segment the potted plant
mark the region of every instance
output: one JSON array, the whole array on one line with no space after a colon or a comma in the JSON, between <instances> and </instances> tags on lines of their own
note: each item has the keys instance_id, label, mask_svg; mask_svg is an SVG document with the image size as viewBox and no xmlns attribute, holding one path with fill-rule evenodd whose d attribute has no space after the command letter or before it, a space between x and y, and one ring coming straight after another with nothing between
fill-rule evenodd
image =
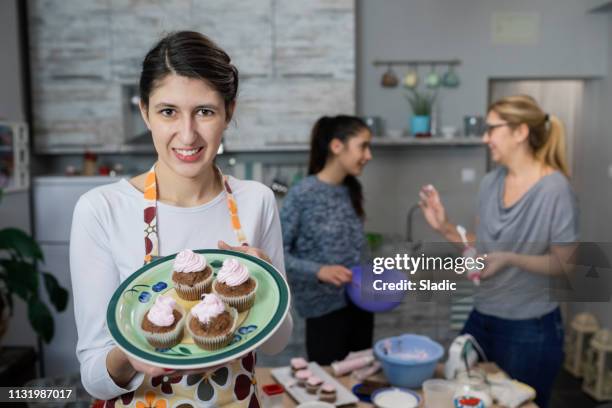
<instances>
[{"instance_id":1,"label":"potted plant","mask_svg":"<svg viewBox=\"0 0 612 408\"><path fill-rule=\"evenodd\" d=\"M28 319L33 329L46 343L50 342L54 334L54 321L49 309L40 297L40 286L44 286L50 301L57 311L63 311L66 307L68 299L68 291L60 286L56 278L52 274L38 270L37 262L43 262L43 254L37 242L22 230L15 228L0 229L0 318L4 317L5 321L0 321L0 336L9 322L5 320L12 315L14 300L13 296L17 296L26 302ZM2 190L0 190L0 202L2 197Z\"/></svg>"},{"instance_id":2,"label":"potted plant","mask_svg":"<svg viewBox=\"0 0 612 408\"><path fill-rule=\"evenodd\" d=\"M411 94L407 94L406 97L412 109L413 115L410 121L410 127L412 135L425 134L430 134L430 126L431 114L436 95L435 93L419 92L412 88Z\"/></svg>"}]
</instances>

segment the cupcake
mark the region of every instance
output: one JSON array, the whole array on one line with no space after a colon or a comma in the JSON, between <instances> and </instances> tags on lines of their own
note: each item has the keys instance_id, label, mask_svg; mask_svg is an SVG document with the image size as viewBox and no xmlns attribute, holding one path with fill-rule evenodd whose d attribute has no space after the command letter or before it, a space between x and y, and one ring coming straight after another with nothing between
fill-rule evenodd
<instances>
[{"instance_id":1,"label":"cupcake","mask_svg":"<svg viewBox=\"0 0 612 408\"><path fill-rule=\"evenodd\" d=\"M297 371L302 370L308 368L308 363L305 359L301 357L296 357L298 358L292 358L290 361L291 371L294 376Z\"/></svg>"},{"instance_id":2,"label":"cupcake","mask_svg":"<svg viewBox=\"0 0 612 408\"><path fill-rule=\"evenodd\" d=\"M174 299L168 296L159 295L156 299L154 304L144 315L141 321L141 329L146 339L153 347L160 348L171 348L180 343L183 337L183 332L185 317L185 311Z\"/></svg>"},{"instance_id":3,"label":"cupcake","mask_svg":"<svg viewBox=\"0 0 612 408\"><path fill-rule=\"evenodd\" d=\"M300 370L295 373L295 377L298 382L298 386L299 385L303 387L306 386L306 381L312 376L312 372L311 371L307 369L302 369L304 370Z\"/></svg>"},{"instance_id":4,"label":"cupcake","mask_svg":"<svg viewBox=\"0 0 612 408\"><path fill-rule=\"evenodd\" d=\"M316 394L318 390L321 386L323 382L319 377L313 375L308 378L306 382L306 391L311 394Z\"/></svg>"},{"instance_id":5,"label":"cupcake","mask_svg":"<svg viewBox=\"0 0 612 408\"><path fill-rule=\"evenodd\" d=\"M224 261L222 266L213 285L213 292L217 294L223 301L240 312L246 311L254 305L258 283L256 279L250 276L248 268L235 259L229 258Z\"/></svg>"},{"instance_id":6,"label":"cupcake","mask_svg":"<svg viewBox=\"0 0 612 408\"><path fill-rule=\"evenodd\" d=\"M217 350L224 347L230 343L233 337L236 327L238 319L238 312L233 308L228 306L217 296L213 294L207 294L202 301L193 306L190 313L191 315L187 324L187 329L196 344L201 348L207 350Z\"/></svg>"},{"instance_id":7,"label":"cupcake","mask_svg":"<svg viewBox=\"0 0 612 408\"><path fill-rule=\"evenodd\" d=\"M336 401L337 397L337 392L336 388L333 384L329 383L325 383L321 386L319 394L319 400L321 401L328 402L332 403Z\"/></svg>"},{"instance_id":8,"label":"cupcake","mask_svg":"<svg viewBox=\"0 0 612 408\"><path fill-rule=\"evenodd\" d=\"M212 269L207 264L206 259L203 255L195 253L189 249L185 249L177 254L173 264L173 270L172 279L174 283L175 290L180 298L185 300L192 301L200 300L202 295L206 293L210 293L213 279Z\"/></svg>"}]
</instances>

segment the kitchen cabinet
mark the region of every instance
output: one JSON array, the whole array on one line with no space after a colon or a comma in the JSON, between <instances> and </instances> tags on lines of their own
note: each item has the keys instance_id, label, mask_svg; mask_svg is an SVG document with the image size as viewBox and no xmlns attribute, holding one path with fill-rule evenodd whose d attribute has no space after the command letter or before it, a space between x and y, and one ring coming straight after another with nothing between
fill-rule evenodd
<instances>
[{"instance_id":1,"label":"kitchen cabinet","mask_svg":"<svg viewBox=\"0 0 612 408\"><path fill-rule=\"evenodd\" d=\"M79 364L75 353L77 341L77 333L75 323L73 297L71 293L66 309L60 313L51 308L54 318L55 332L52 341L48 344L44 344L42 350L45 373L45 377L56 377L71 374L79 371ZM53 274L58 280L60 285L71 292L71 285L69 263L69 244L65 243L49 243L40 245L46 261L41 265L39 269ZM45 302L49 304L45 293Z\"/></svg>"},{"instance_id":2,"label":"kitchen cabinet","mask_svg":"<svg viewBox=\"0 0 612 408\"><path fill-rule=\"evenodd\" d=\"M44 255L44 263L40 265L41 270L48 272L54 275L61 285L69 291L70 295L66 310L60 313L51 308L55 324L55 334L50 344L43 344L42 351L45 371L43 376L48 377L65 376L79 371L79 364L75 353L77 341L77 333L74 315L74 308L70 276L69 257L69 244L73 210L80 196L94 187L118 181L118 178L106 177L83 177L43 176L35 178L33 184L34 222L35 238L39 243ZM43 300L48 300L44 292Z\"/></svg>"}]
</instances>

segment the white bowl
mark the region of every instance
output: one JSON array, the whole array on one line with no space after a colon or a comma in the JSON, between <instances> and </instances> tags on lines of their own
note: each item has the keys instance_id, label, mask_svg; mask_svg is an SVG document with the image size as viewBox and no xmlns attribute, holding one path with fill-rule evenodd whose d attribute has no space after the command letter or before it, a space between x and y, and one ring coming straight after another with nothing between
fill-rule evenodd
<instances>
[{"instance_id":1,"label":"white bowl","mask_svg":"<svg viewBox=\"0 0 612 408\"><path fill-rule=\"evenodd\" d=\"M308 401L297 406L296 408L335 408L336 406L332 404L326 402L318 401Z\"/></svg>"}]
</instances>

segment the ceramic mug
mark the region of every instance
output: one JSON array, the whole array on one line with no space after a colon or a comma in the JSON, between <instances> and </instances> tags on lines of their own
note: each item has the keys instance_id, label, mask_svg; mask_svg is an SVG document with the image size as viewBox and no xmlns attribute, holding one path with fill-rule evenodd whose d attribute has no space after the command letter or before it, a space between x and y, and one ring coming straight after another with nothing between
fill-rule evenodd
<instances>
[{"instance_id":1,"label":"ceramic mug","mask_svg":"<svg viewBox=\"0 0 612 408\"><path fill-rule=\"evenodd\" d=\"M383 87L387 87L392 88L397 86L399 81L396 75L393 71L390 65L389 66L387 70L383 75L381 80L381 84Z\"/></svg>"},{"instance_id":2,"label":"ceramic mug","mask_svg":"<svg viewBox=\"0 0 612 408\"><path fill-rule=\"evenodd\" d=\"M460 82L458 75L454 72L454 69L452 65L450 65L448 70L444 75L442 79L442 85L448 88L455 88L459 86Z\"/></svg>"},{"instance_id":3,"label":"ceramic mug","mask_svg":"<svg viewBox=\"0 0 612 408\"><path fill-rule=\"evenodd\" d=\"M417 70L413 67L411 67L404 77L403 82L404 87L411 89L415 89L417 87L419 80Z\"/></svg>"},{"instance_id":4,"label":"ceramic mug","mask_svg":"<svg viewBox=\"0 0 612 408\"><path fill-rule=\"evenodd\" d=\"M434 89L438 87L440 83L440 79L439 75L435 72L435 69L433 65L431 71L427 76L425 81L427 88Z\"/></svg>"}]
</instances>

